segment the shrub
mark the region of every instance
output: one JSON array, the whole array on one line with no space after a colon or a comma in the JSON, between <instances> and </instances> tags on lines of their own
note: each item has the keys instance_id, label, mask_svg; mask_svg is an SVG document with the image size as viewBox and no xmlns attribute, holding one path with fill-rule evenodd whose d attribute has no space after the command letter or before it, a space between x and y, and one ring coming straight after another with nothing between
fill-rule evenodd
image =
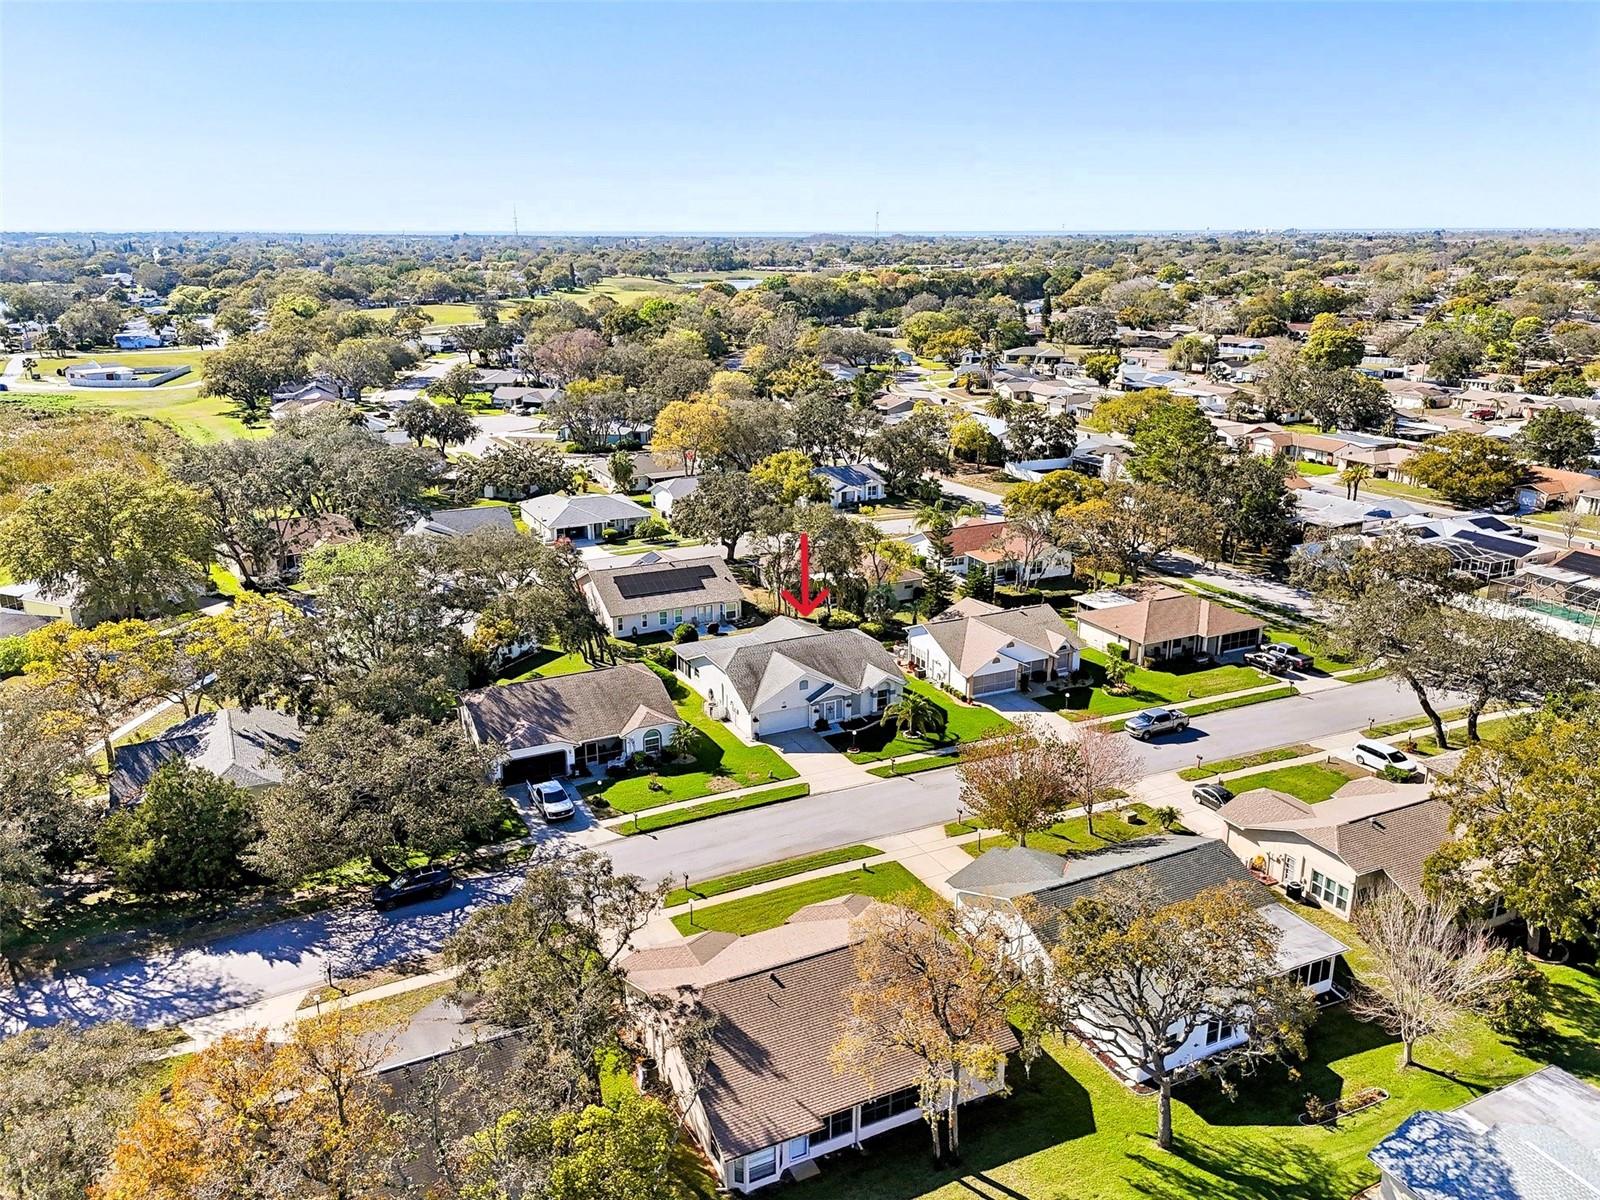
<instances>
[{"instance_id":1,"label":"shrub","mask_svg":"<svg viewBox=\"0 0 1600 1200\"><path fill-rule=\"evenodd\" d=\"M635 536L641 540L656 541L663 540L671 534L671 528L665 520L652 516L640 522L635 531Z\"/></svg>"},{"instance_id":2,"label":"shrub","mask_svg":"<svg viewBox=\"0 0 1600 1200\"><path fill-rule=\"evenodd\" d=\"M825 613L819 617L819 623L822 627L830 629L849 629L859 627L862 623L862 619L857 615L841 609L836 609L831 614Z\"/></svg>"},{"instance_id":3,"label":"shrub","mask_svg":"<svg viewBox=\"0 0 1600 1200\"><path fill-rule=\"evenodd\" d=\"M1153 810L1152 816L1156 823L1165 831L1170 831L1178 824L1181 817L1180 811L1174 806L1169 805L1159 807Z\"/></svg>"},{"instance_id":4,"label":"shrub","mask_svg":"<svg viewBox=\"0 0 1600 1200\"><path fill-rule=\"evenodd\" d=\"M661 643L643 649L642 656L647 661L670 670L675 666L676 656L672 645Z\"/></svg>"},{"instance_id":5,"label":"shrub","mask_svg":"<svg viewBox=\"0 0 1600 1200\"><path fill-rule=\"evenodd\" d=\"M1549 980L1521 949L1505 949L1497 952L1508 962L1512 972L1486 1015L1487 1022L1496 1032L1517 1038L1529 1038L1544 1030L1544 1013L1547 1006Z\"/></svg>"},{"instance_id":6,"label":"shrub","mask_svg":"<svg viewBox=\"0 0 1600 1200\"><path fill-rule=\"evenodd\" d=\"M33 657L28 651L25 639L21 637L0 638L0 679L20 674Z\"/></svg>"},{"instance_id":7,"label":"shrub","mask_svg":"<svg viewBox=\"0 0 1600 1200\"><path fill-rule=\"evenodd\" d=\"M1041 603L1043 598L1042 593L1038 588L1026 588L1010 586L999 586L995 588L994 602L1004 608L1024 607Z\"/></svg>"},{"instance_id":8,"label":"shrub","mask_svg":"<svg viewBox=\"0 0 1600 1200\"><path fill-rule=\"evenodd\" d=\"M698 638L698 633L696 628L692 623L685 622L679 624L674 630L672 636L674 643L680 643L695 642Z\"/></svg>"},{"instance_id":9,"label":"shrub","mask_svg":"<svg viewBox=\"0 0 1600 1200\"><path fill-rule=\"evenodd\" d=\"M884 623L877 621L862 621L859 626L862 632L874 638L881 639L887 634L887 627Z\"/></svg>"},{"instance_id":10,"label":"shrub","mask_svg":"<svg viewBox=\"0 0 1600 1200\"><path fill-rule=\"evenodd\" d=\"M175 759L162 766L154 775L140 802L110 816L101 827L98 840L100 856L124 886L144 896L180 892L212 893L240 886L250 878L242 859L256 832L245 790L181 759Z\"/></svg>"},{"instance_id":11,"label":"shrub","mask_svg":"<svg viewBox=\"0 0 1600 1200\"><path fill-rule=\"evenodd\" d=\"M628 536L626 532L619 528L609 527L603 531L603 540L609 543L618 543L626 540Z\"/></svg>"}]
</instances>

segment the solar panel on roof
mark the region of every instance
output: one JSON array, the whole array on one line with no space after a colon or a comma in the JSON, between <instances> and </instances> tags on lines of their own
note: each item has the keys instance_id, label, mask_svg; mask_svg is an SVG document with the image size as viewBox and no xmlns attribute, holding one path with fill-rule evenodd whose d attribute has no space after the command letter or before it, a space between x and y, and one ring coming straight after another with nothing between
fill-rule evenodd
<instances>
[{"instance_id":1,"label":"solar panel on roof","mask_svg":"<svg viewBox=\"0 0 1600 1200\"><path fill-rule=\"evenodd\" d=\"M1463 531L1456 536L1460 539L1483 549L1515 558L1522 558L1537 548L1513 540L1495 537L1488 534L1475 531Z\"/></svg>"},{"instance_id":2,"label":"solar panel on roof","mask_svg":"<svg viewBox=\"0 0 1600 1200\"><path fill-rule=\"evenodd\" d=\"M617 577L614 582L621 596L630 600L697 590L708 579L714 577L716 573L711 567L702 564L681 567L635 575Z\"/></svg>"}]
</instances>

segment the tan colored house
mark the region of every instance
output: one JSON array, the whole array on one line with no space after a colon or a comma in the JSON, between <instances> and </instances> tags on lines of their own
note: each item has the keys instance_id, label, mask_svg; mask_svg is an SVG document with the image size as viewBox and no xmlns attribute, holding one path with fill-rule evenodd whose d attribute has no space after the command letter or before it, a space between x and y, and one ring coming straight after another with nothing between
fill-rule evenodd
<instances>
[{"instance_id":1,"label":"tan colored house","mask_svg":"<svg viewBox=\"0 0 1600 1200\"><path fill-rule=\"evenodd\" d=\"M967 699L1025 689L1029 683L1070 676L1078 667L1079 640L1052 607L1042 604L1007 610L974 598L961 599L935 619L910 627L907 637L912 662L929 681L952 689Z\"/></svg>"},{"instance_id":2,"label":"tan colored house","mask_svg":"<svg viewBox=\"0 0 1600 1200\"><path fill-rule=\"evenodd\" d=\"M1081 609L1078 614L1078 631L1083 644L1108 653L1114 644L1123 647L1129 660L1137 665L1207 655L1219 659L1240 657L1261 643L1266 623L1249 615L1195 595L1163 587L1142 600L1095 609Z\"/></svg>"},{"instance_id":3,"label":"tan colored house","mask_svg":"<svg viewBox=\"0 0 1600 1200\"><path fill-rule=\"evenodd\" d=\"M880 902L855 894L801 908L782 926L745 936L707 931L682 942L637 951L621 962L632 987L645 996L669 999L693 993L715 1019L707 1068L696 1082L678 1050L655 1023L646 1023L645 1035L664 1079L673 1087L687 1123L711 1161L721 1186L744 1194L789 1177L817 1175L817 1159L922 1119L918 1083L925 1068L906 1050L886 1049L869 1080L858 1072L836 1070L829 1056L850 1013L850 991L858 985L854 947L861 937L858 919ZM999 1013L986 1040L1003 1054L1015 1051L1020 1043ZM1004 1067L994 1086L970 1085L958 1099L963 1103L1004 1089Z\"/></svg>"}]
</instances>

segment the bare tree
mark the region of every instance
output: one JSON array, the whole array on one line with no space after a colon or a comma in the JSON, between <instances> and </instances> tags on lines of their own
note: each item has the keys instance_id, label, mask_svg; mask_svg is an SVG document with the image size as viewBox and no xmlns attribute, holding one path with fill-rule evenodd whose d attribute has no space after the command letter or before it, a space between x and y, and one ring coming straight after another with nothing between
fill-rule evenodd
<instances>
[{"instance_id":1,"label":"bare tree","mask_svg":"<svg viewBox=\"0 0 1600 1200\"><path fill-rule=\"evenodd\" d=\"M1143 773L1130 739L1104 726L1085 725L1076 729L1074 798L1086 816L1088 832L1094 833L1093 821L1096 810L1109 806L1114 809L1125 795L1127 789Z\"/></svg>"},{"instance_id":2,"label":"bare tree","mask_svg":"<svg viewBox=\"0 0 1600 1200\"><path fill-rule=\"evenodd\" d=\"M1455 908L1438 903L1416 904L1397 888L1383 893L1357 910L1356 924L1373 958L1352 1000L1352 1011L1376 1020L1401 1039L1401 1067L1413 1065L1415 1044L1424 1037L1445 1035L1456 1029L1464 1018L1489 1012L1513 973L1510 959L1496 953L1484 932L1460 925Z\"/></svg>"},{"instance_id":3,"label":"bare tree","mask_svg":"<svg viewBox=\"0 0 1600 1200\"><path fill-rule=\"evenodd\" d=\"M958 767L961 782L961 801L983 825L1000 829L1025 847L1028 834L1049 827L1077 795L1077 746L1054 735L1039 724L1024 720L1014 729L996 738L968 746Z\"/></svg>"},{"instance_id":4,"label":"bare tree","mask_svg":"<svg viewBox=\"0 0 1600 1200\"><path fill-rule=\"evenodd\" d=\"M1000 1081L1006 1057L1001 1044L1007 1010L1033 988L1030 976L1006 951L1007 933L998 916L960 913L942 900L931 899L916 909L893 903L872 908L860 919L862 938L855 953L858 983L848 994L851 1014L832 1053L836 1069L856 1071L870 1083L887 1057L910 1053L921 1065L920 1104L931 1133L935 1162L959 1153L958 1105L979 1087L992 1088Z\"/></svg>"},{"instance_id":5,"label":"bare tree","mask_svg":"<svg viewBox=\"0 0 1600 1200\"><path fill-rule=\"evenodd\" d=\"M1209 1024L1247 1034L1233 1043L1219 1037L1221 1048L1181 1069L1220 1076L1232 1068L1245 1073L1264 1060L1304 1054L1304 1033L1314 1008L1307 990L1279 971L1276 960L1281 933L1262 916L1242 883L1209 889L1190 899L1169 904L1150 872L1141 869L1103 887L1052 919L1055 994L1063 1022L1094 1042L1117 1050L1144 1072L1159 1096L1157 1143L1165 1150L1172 1146L1171 1092L1177 1068L1168 1058Z\"/></svg>"}]
</instances>

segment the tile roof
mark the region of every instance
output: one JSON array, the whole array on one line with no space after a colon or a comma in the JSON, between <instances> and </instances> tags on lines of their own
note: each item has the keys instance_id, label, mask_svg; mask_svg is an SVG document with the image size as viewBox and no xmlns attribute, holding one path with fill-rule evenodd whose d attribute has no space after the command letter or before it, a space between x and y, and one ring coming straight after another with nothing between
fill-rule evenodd
<instances>
[{"instance_id":1,"label":"tile roof","mask_svg":"<svg viewBox=\"0 0 1600 1200\"><path fill-rule=\"evenodd\" d=\"M605 615L616 617L691 605L739 602L744 595L719 552L701 558L639 561L618 567L591 570L579 579L579 585L591 588Z\"/></svg>"},{"instance_id":2,"label":"tile roof","mask_svg":"<svg viewBox=\"0 0 1600 1200\"><path fill-rule=\"evenodd\" d=\"M924 1068L910 1052L889 1050L875 1066L871 1083L859 1073L835 1070L829 1055L850 1014L849 994L859 985L853 944L860 939L852 918L874 902L849 897L816 907L825 911L799 910L784 926L725 942L705 966L695 965L693 943L678 978L659 965L678 947L642 951L622 963L634 985L648 991L671 992L679 986L697 987L707 1010L717 1018L701 1098L720 1156L740 1156L818 1129L824 1117L916 1083ZM1016 1036L998 1015L990 1039L1006 1054L1018 1048Z\"/></svg>"},{"instance_id":3,"label":"tile roof","mask_svg":"<svg viewBox=\"0 0 1600 1200\"><path fill-rule=\"evenodd\" d=\"M110 794L115 804L134 803L162 764L177 756L243 788L258 788L283 781L283 759L299 750L302 731L297 718L270 708L221 709L189 718L147 741L121 746L115 750L115 764L110 783Z\"/></svg>"},{"instance_id":4,"label":"tile roof","mask_svg":"<svg viewBox=\"0 0 1600 1200\"><path fill-rule=\"evenodd\" d=\"M678 646L679 661L708 661L723 671L747 708L752 710L783 689L799 681L815 678L856 693L888 680L905 678L893 656L876 640L858 630L824 631L815 625L785 617L778 617L749 632Z\"/></svg>"},{"instance_id":5,"label":"tile roof","mask_svg":"<svg viewBox=\"0 0 1600 1200\"><path fill-rule=\"evenodd\" d=\"M938 617L926 622L922 627L951 660L960 674L970 676L991 662L1005 650L1019 644L1053 657L1065 648L1081 649L1082 643L1050 605L1040 604L1007 610L969 598L959 601Z\"/></svg>"},{"instance_id":6,"label":"tile roof","mask_svg":"<svg viewBox=\"0 0 1600 1200\"><path fill-rule=\"evenodd\" d=\"M1210 637L1266 628L1261 620L1194 595L1169 589L1161 589L1148 598L1125 605L1078 612L1079 621L1140 644L1158 643L1189 636Z\"/></svg>"},{"instance_id":7,"label":"tile roof","mask_svg":"<svg viewBox=\"0 0 1600 1200\"><path fill-rule=\"evenodd\" d=\"M506 751L529 750L557 743L576 744L619 737L645 726L682 724L660 676L647 667L626 662L616 666L546 679L538 679L469 691L460 696L461 711L471 733L481 743L491 743Z\"/></svg>"}]
</instances>

